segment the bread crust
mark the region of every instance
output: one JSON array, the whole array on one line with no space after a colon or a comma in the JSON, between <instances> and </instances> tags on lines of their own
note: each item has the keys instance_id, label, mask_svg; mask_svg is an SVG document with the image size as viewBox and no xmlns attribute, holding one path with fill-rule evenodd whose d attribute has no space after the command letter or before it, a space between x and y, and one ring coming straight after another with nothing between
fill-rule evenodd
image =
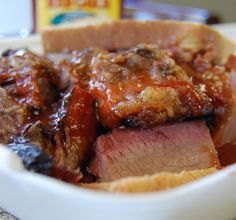
<instances>
[{"instance_id":1,"label":"bread crust","mask_svg":"<svg viewBox=\"0 0 236 220\"><path fill-rule=\"evenodd\" d=\"M82 184L81 186L91 189L112 192L137 193L138 192L151 192L165 190L179 186L199 179L206 176L212 174L218 170L215 168L210 168L206 169L189 171L183 171L179 174L173 173L167 173L165 172L152 175L147 175L139 177L128 177L118 180L111 182L94 183L88 184Z\"/></svg>"},{"instance_id":2,"label":"bread crust","mask_svg":"<svg viewBox=\"0 0 236 220\"><path fill-rule=\"evenodd\" d=\"M45 53L59 53L66 49L70 51L77 49L83 49L91 47L94 47L111 50L119 48L127 48L133 46L135 46L140 43L157 43L164 47L177 44L180 48L191 49L202 47L210 43L216 52L218 62L221 63L225 61L230 54L235 53L235 44L223 37L217 32L208 26L194 23L174 21L145 21L123 20L112 22L104 22L104 19L101 23L97 22L96 23L88 22L88 24L69 27L55 28L51 28L44 31L41 33L43 47Z\"/></svg>"}]
</instances>

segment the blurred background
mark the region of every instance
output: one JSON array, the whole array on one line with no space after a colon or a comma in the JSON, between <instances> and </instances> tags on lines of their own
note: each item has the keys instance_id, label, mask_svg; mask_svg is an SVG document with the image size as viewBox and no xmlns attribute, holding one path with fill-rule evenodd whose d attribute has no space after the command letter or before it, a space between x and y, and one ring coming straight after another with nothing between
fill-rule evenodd
<instances>
[{"instance_id":1,"label":"blurred background","mask_svg":"<svg viewBox=\"0 0 236 220\"><path fill-rule=\"evenodd\" d=\"M236 22L235 0L164 0L108 0L19 0L0 0L0 38L5 38L12 36L26 37L33 33L36 33L44 28L49 26L68 25L87 20L112 19L116 20L122 18L144 19L148 20L155 19L169 19L190 21L208 24L219 24Z\"/></svg>"}]
</instances>

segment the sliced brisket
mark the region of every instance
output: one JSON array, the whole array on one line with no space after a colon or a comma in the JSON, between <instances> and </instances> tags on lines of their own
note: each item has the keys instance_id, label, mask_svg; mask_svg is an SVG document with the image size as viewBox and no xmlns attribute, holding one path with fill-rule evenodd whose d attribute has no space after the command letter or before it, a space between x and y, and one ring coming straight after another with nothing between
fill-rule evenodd
<instances>
[{"instance_id":1,"label":"sliced brisket","mask_svg":"<svg viewBox=\"0 0 236 220\"><path fill-rule=\"evenodd\" d=\"M140 176L164 171L169 172L180 172L184 170L191 170L208 168L214 166L218 167L219 163L216 152L207 127L203 121L193 121L191 122L184 122L164 125L146 129L142 128L138 129L121 129L115 130L110 134L98 138L95 147L95 155L90 165L90 169L93 174L98 177L100 181L111 181L122 177L133 176Z\"/></svg>"}]
</instances>

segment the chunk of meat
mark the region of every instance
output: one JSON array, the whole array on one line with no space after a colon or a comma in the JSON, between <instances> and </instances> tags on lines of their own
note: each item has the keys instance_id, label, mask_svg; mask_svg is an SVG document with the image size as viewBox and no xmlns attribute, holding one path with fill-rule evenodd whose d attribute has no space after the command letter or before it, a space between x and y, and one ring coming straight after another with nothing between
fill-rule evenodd
<instances>
[{"instance_id":1,"label":"chunk of meat","mask_svg":"<svg viewBox=\"0 0 236 220\"><path fill-rule=\"evenodd\" d=\"M37 115L45 106L45 105L50 104L58 99L59 94L57 90L57 85L59 82L58 72L53 67L53 63L45 58L36 55L26 50L19 50L17 51L9 51L5 56L0 59L0 84L7 92L10 96L16 100L16 102L23 106Z\"/></svg>"},{"instance_id":2,"label":"chunk of meat","mask_svg":"<svg viewBox=\"0 0 236 220\"><path fill-rule=\"evenodd\" d=\"M208 129L203 121L188 121L179 123L168 124L151 128L127 129L121 129L115 130L110 134L98 138L95 147L95 155L90 165L90 169L93 174L98 177L100 181L110 181L129 176L139 176L161 172L170 172L177 173L186 170L190 170L203 169L211 167L219 167L219 163L217 155L210 135Z\"/></svg>"},{"instance_id":3,"label":"chunk of meat","mask_svg":"<svg viewBox=\"0 0 236 220\"><path fill-rule=\"evenodd\" d=\"M69 169L74 169L79 168L87 153L90 145L95 141L96 129L96 116L93 107L93 99L90 94L76 86L69 91L61 102L60 110L57 103L59 98L59 72L54 66L52 62L44 58L38 56L28 51L8 51L10 52L0 59L0 85L3 86L8 96L22 108L29 113L24 123L18 123L22 129L21 136L34 143L45 151L49 155L55 158L56 162L61 165L65 166ZM14 129L18 126L14 124ZM15 134L14 130L12 132Z\"/></svg>"},{"instance_id":4,"label":"chunk of meat","mask_svg":"<svg viewBox=\"0 0 236 220\"><path fill-rule=\"evenodd\" d=\"M236 104L235 100L236 90L236 58L231 55L225 65L217 65L216 55L210 46L205 47L195 51L182 51L178 49L173 51L173 56L176 61L192 78L193 83L199 86L202 92L212 99L211 100L214 107L214 111L212 115L213 121L212 119L213 124L211 125L212 129L212 135L213 141L216 146L219 146L226 143L230 143L236 140L236 135L233 133L236 128L235 118L236 116Z\"/></svg>"},{"instance_id":5,"label":"chunk of meat","mask_svg":"<svg viewBox=\"0 0 236 220\"><path fill-rule=\"evenodd\" d=\"M75 184L78 184L82 177L82 173L72 171L65 168L66 167L59 166L56 164L52 157L51 157L41 149L40 148L37 144L29 142L26 139L18 138L15 143L8 144L7 147L19 156L22 161L25 168L31 171L32 171L45 174L61 180Z\"/></svg>"},{"instance_id":6,"label":"chunk of meat","mask_svg":"<svg viewBox=\"0 0 236 220\"><path fill-rule=\"evenodd\" d=\"M103 125L108 128L115 128L124 123L133 126L138 126L147 127L168 121L173 120L206 115L213 111L213 106L210 99L206 94L202 92L200 86L193 83L190 75L179 66L176 63L169 52L159 49L157 45L137 45L139 46L114 53L108 53L100 54L92 59L91 68L92 71L91 75L90 88L98 103L98 111L100 120Z\"/></svg>"},{"instance_id":7,"label":"chunk of meat","mask_svg":"<svg viewBox=\"0 0 236 220\"><path fill-rule=\"evenodd\" d=\"M222 108L216 112L218 119L216 122L216 129L213 134L213 140L216 146L221 146L230 143L236 142L236 98L235 100L236 94L236 57L232 55L231 55L228 60L225 66L226 70L227 70L228 74L225 74L225 79L223 80L227 81L232 90L232 95L227 94L223 94L222 93L221 98L225 100L225 103L230 102L232 103L224 106L226 108ZM221 78L221 83L224 82Z\"/></svg>"},{"instance_id":8,"label":"chunk of meat","mask_svg":"<svg viewBox=\"0 0 236 220\"><path fill-rule=\"evenodd\" d=\"M35 123L31 124L26 124L24 129L23 127L20 135L19 136L27 140L31 140L29 141L33 144L35 144L44 150L44 152L51 156L51 157L55 157L56 146L55 139L55 132L48 124L41 121L36 121Z\"/></svg>"},{"instance_id":9,"label":"chunk of meat","mask_svg":"<svg viewBox=\"0 0 236 220\"><path fill-rule=\"evenodd\" d=\"M36 55L26 50L18 50L14 51L10 50L2 54L4 55L0 59L0 82L2 99L1 100L1 112L0 117L4 126L2 124L2 142L5 143L9 140L10 136L15 136L24 131L24 127L29 127L30 124L35 124L36 128L39 120L49 123L49 116L50 116L53 103L58 101L59 96L59 92L57 87L58 83L58 73L53 66L52 62L42 57ZM43 140L37 131L35 135L31 136L32 140L40 139L38 141L39 143ZM43 147L47 148L44 142ZM27 133L31 134L31 130Z\"/></svg>"},{"instance_id":10,"label":"chunk of meat","mask_svg":"<svg viewBox=\"0 0 236 220\"><path fill-rule=\"evenodd\" d=\"M0 133L0 143L8 143L9 139L15 135L17 135L20 130L20 126L24 124L27 119L27 112L24 108L19 105L8 95L4 89L0 87L0 126L1 124Z\"/></svg>"},{"instance_id":11,"label":"chunk of meat","mask_svg":"<svg viewBox=\"0 0 236 220\"><path fill-rule=\"evenodd\" d=\"M96 136L96 115L93 106L93 99L91 95L82 89L78 86L75 86L65 95L58 113L54 115L54 119L56 123L56 127L60 128L58 131L62 144L60 148L58 145L60 140L56 140L57 144L56 159L60 164L65 166L71 169L75 169L79 167L86 157L91 146L95 140Z\"/></svg>"},{"instance_id":12,"label":"chunk of meat","mask_svg":"<svg viewBox=\"0 0 236 220\"><path fill-rule=\"evenodd\" d=\"M107 53L107 51L100 49L94 48L91 48L80 51L74 51L64 59L61 59L60 61L55 64L56 69L61 73L60 76L60 88L63 89L67 87L71 84L76 84L78 85L82 88L87 90L88 89L89 79L90 81L89 73L91 72L90 65L93 58L94 57L101 53Z\"/></svg>"},{"instance_id":13,"label":"chunk of meat","mask_svg":"<svg viewBox=\"0 0 236 220\"><path fill-rule=\"evenodd\" d=\"M10 149L19 156L22 161L25 168L31 171L33 171L46 174L50 173L50 171L53 166L53 159L49 156L41 149L37 145L30 143L29 143L22 139L21 140L19 139L17 143L14 143L8 144L8 148Z\"/></svg>"}]
</instances>

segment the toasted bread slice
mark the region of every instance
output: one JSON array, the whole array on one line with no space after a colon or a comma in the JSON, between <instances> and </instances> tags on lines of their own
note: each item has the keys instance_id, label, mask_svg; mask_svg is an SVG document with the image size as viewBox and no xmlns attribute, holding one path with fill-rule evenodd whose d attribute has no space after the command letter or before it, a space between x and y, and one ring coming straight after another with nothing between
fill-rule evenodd
<instances>
[{"instance_id":1,"label":"toasted bread slice","mask_svg":"<svg viewBox=\"0 0 236 220\"><path fill-rule=\"evenodd\" d=\"M181 48L190 49L195 49L203 47L210 42L217 53L217 59L219 63L224 62L229 54L235 53L235 45L231 42L223 37L217 32L211 28L205 25L195 24L195 23L171 21L144 21L124 20L113 22L105 22L103 20L100 22L93 22L83 23L80 25L68 27L51 28L42 32L42 42L45 53L60 53L65 49L69 50L82 49L93 47L101 48L111 50L119 48L127 48L142 43L157 43L167 48L170 45L177 45Z\"/></svg>"},{"instance_id":2,"label":"toasted bread slice","mask_svg":"<svg viewBox=\"0 0 236 220\"><path fill-rule=\"evenodd\" d=\"M179 174L169 173L165 173L165 172L152 175L147 175L140 177L129 177L118 180L111 182L94 183L88 184L82 184L82 186L87 188L105 191L114 192L124 192L128 193L147 192L159 191L168 189L176 187L199 179L203 177L213 173L218 170L215 168L210 168L206 169L189 171L183 171Z\"/></svg>"}]
</instances>

